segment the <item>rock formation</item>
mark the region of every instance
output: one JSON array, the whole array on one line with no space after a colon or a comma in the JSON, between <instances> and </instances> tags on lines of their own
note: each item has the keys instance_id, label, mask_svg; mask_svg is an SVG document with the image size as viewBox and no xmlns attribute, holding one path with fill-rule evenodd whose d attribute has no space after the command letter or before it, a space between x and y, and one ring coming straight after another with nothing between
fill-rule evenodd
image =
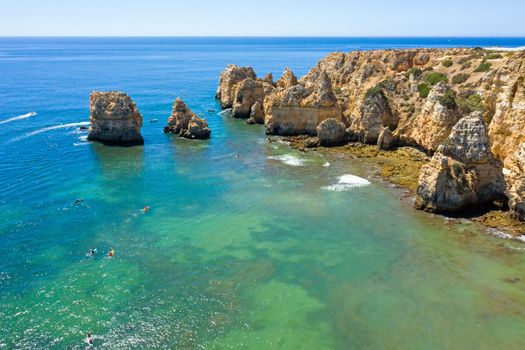
<instances>
[{"instance_id":1,"label":"rock formation","mask_svg":"<svg viewBox=\"0 0 525 350\"><path fill-rule=\"evenodd\" d=\"M211 132L206 121L204 119L200 118L193 113L179 97L174 101L172 113L168 120L168 124L164 129L164 133L173 133L177 134L181 137L193 139L206 139L210 137Z\"/></svg>"},{"instance_id":2,"label":"rock formation","mask_svg":"<svg viewBox=\"0 0 525 350\"><path fill-rule=\"evenodd\" d=\"M235 97L238 84L248 78L253 80L257 79L256 75L254 71L251 67L241 67L234 65L229 65L221 75L220 80L219 86L216 94L216 98L220 100L221 108L232 108L235 100Z\"/></svg>"},{"instance_id":3,"label":"rock formation","mask_svg":"<svg viewBox=\"0 0 525 350\"><path fill-rule=\"evenodd\" d=\"M262 104L266 95L265 84L269 84L261 81L256 81L250 78L247 78L237 85L235 94L233 107L232 112L232 116L235 118L246 118L250 117L251 111L254 104L257 103ZM266 87L266 89L273 89L273 87Z\"/></svg>"},{"instance_id":4,"label":"rock formation","mask_svg":"<svg viewBox=\"0 0 525 350\"><path fill-rule=\"evenodd\" d=\"M508 204L515 217L521 221L525 221L525 143L522 143L511 157L509 157L505 163L504 175L507 184L509 184L507 192L508 200Z\"/></svg>"},{"instance_id":5,"label":"rock formation","mask_svg":"<svg viewBox=\"0 0 525 350\"><path fill-rule=\"evenodd\" d=\"M454 126L450 135L438 149L430 162L422 168L419 180L416 198L416 207L434 212L454 212L474 206L479 206L503 197L505 189L501 163L495 159L490 150L490 140L488 134L488 129L482 118L482 114L478 112L463 118Z\"/></svg>"},{"instance_id":6,"label":"rock formation","mask_svg":"<svg viewBox=\"0 0 525 350\"><path fill-rule=\"evenodd\" d=\"M378 138L377 142L377 146L379 150L390 150L394 148L396 141L396 140L392 132L388 126L385 126L381 131Z\"/></svg>"},{"instance_id":7,"label":"rock formation","mask_svg":"<svg viewBox=\"0 0 525 350\"><path fill-rule=\"evenodd\" d=\"M90 127L88 136L88 140L100 142L107 145L127 146L140 145L145 144L140 131L143 119L135 104L127 94L120 92L100 92L94 91L90 97Z\"/></svg>"},{"instance_id":8,"label":"rock formation","mask_svg":"<svg viewBox=\"0 0 525 350\"><path fill-rule=\"evenodd\" d=\"M460 117L455 103L449 103L445 102L445 96L453 96L446 94L451 94L451 89L446 83L440 82L432 88L423 106L421 111L414 120L413 123L419 126L412 129L411 138L422 148L430 152L435 152L440 144L449 136L452 129Z\"/></svg>"},{"instance_id":9,"label":"rock formation","mask_svg":"<svg viewBox=\"0 0 525 350\"><path fill-rule=\"evenodd\" d=\"M518 218L525 219L523 206L525 195L522 186L523 179L520 173L523 159L521 148L525 141L525 52L497 52L480 49L450 48L446 49L382 50L331 53L321 60L303 78L297 79L288 68L274 85L272 79L258 80L252 69L231 66L222 74L218 96L224 109L232 107L237 100L236 116L250 117L249 123L264 121L267 134L318 136L318 125L331 118L346 125L346 140L375 144L382 150L404 146L415 147L435 157L424 171L426 177L433 173L436 178L422 187L419 207L438 210L461 210L467 205L484 203L502 188L511 209ZM481 112L492 155L479 161L468 158L461 159L447 153L446 145L453 141L466 117L471 117L471 112ZM448 206L440 199L432 197L433 187L439 192L444 190L450 202ZM491 188L485 194L485 179L490 175L498 190ZM503 187L501 180L501 171L505 173ZM270 87L261 92L261 84ZM253 80L242 84L245 79Z\"/></svg>"},{"instance_id":10,"label":"rock formation","mask_svg":"<svg viewBox=\"0 0 525 350\"><path fill-rule=\"evenodd\" d=\"M267 134L276 135L297 135L306 134L315 136L317 133L317 126L326 119L331 118L341 121L342 117L341 109L332 90L332 85L329 76L324 72L315 83L307 87L300 84L294 85L286 89L273 93L267 96L264 101L265 125Z\"/></svg>"},{"instance_id":11,"label":"rock formation","mask_svg":"<svg viewBox=\"0 0 525 350\"><path fill-rule=\"evenodd\" d=\"M346 136L345 129L345 125L341 122L333 118L328 118L320 123L317 127L317 133L319 140L319 144L326 147L333 146L338 146L343 144L346 142L345 137Z\"/></svg>"},{"instance_id":12,"label":"rock formation","mask_svg":"<svg viewBox=\"0 0 525 350\"><path fill-rule=\"evenodd\" d=\"M281 89L286 89L293 86L298 84L298 80L294 74L289 68L285 68L285 69L280 79L276 82L276 86Z\"/></svg>"}]
</instances>

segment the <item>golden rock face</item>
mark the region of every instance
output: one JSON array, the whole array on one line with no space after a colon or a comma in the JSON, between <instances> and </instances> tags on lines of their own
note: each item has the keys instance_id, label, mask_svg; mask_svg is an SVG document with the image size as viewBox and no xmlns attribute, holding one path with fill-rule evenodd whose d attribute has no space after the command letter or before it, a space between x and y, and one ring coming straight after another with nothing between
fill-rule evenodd
<instances>
[{"instance_id":1,"label":"golden rock face","mask_svg":"<svg viewBox=\"0 0 525 350\"><path fill-rule=\"evenodd\" d=\"M94 91L90 97L90 130L88 136L88 140L97 141L108 145L125 146L142 145L144 141L140 131L142 124L142 117L135 104L129 96L121 92L100 92Z\"/></svg>"},{"instance_id":2,"label":"golden rock face","mask_svg":"<svg viewBox=\"0 0 525 350\"><path fill-rule=\"evenodd\" d=\"M298 81L288 68L276 84L270 84L268 79L260 81L273 87L257 93L257 102L263 94L262 112L267 133L281 135L317 135L317 126L327 119L332 118L345 124L347 140L376 144L382 133L381 147L402 146L414 146L431 154L438 153L442 144L458 142L456 138L450 137L454 127L464 118L475 112L479 112L487 131L487 145L491 152L492 161L482 166L483 174L470 171L469 162L459 162L467 167L465 171L473 193L477 193L471 203L488 198L477 186L484 186L488 176L493 176L494 182L503 181L503 186L496 186L493 190L502 192L510 201L511 209L518 211L525 206L525 187L518 184L518 166L523 158L518 150L525 142L525 52L498 52L479 49L455 48L449 49L380 50L330 53ZM218 92L221 102L235 99L235 94L240 84L239 77L251 74L252 70L245 68L236 70L230 67L222 76ZM434 159L424 171L427 179L447 172ZM457 186L462 179L452 176L449 185ZM242 110L249 111L251 100ZM502 180L501 173L510 174ZM517 215L520 219L525 219L525 215ZM385 134L389 142L385 143Z\"/></svg>"}]
</instances>

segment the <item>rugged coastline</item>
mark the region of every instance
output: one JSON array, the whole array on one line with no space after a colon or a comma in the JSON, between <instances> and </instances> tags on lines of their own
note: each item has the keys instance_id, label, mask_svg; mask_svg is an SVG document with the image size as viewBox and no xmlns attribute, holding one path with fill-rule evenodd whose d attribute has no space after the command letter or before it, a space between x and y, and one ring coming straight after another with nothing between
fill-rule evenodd
<instances>
[{"instance_id":1,"label":"rugged coastline","mask_svg":"<svg viewBox=\"0 0 525 350\"><path fill-rule=\"evenodd\" d=\"M488 226L506 230L516 235L524 232L525 177L523 173L525 141L525 54L521 52L498 52L476 48L472 49L434 49L388 50L329 54L299 80L288 68L275 84L269 75L259 80L252 68L231 65L222 73L217 95L222 107L245 111L259 110L262 102L263 120L267 134L284 136L294 148L336 147L332 151L359 157L376 158L383 176L400 186L408 188L415 197L415 204L418 209L455 216L470 216ZM236 118L251 118L251 113L233 113Z\"/></svg>"}]
</instances>

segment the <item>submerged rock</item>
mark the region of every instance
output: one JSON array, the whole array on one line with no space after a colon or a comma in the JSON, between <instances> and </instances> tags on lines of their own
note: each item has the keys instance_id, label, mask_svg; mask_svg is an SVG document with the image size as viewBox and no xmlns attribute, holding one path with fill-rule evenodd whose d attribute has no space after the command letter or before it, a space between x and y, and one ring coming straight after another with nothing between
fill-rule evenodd
<instances>
[{"instance_id":1,"label":"submerged rock","mask_svg":"<svg viewBox=\"0 0 525 350\"><path fill-rule=\"evenodd\" d=\"M164 133L172 133L179 134L180 137L195 139L206 139L210 137L211 132L206 121L204 119L200 118L193 113L179 97L174 101L172 113L168 120L168 124L164 129Z\"/></svg>"},{"instance_id":2,"label":"submerged rock","mask_svg":"<svg viewBox=\"0 0 525 350\"><path fill-rule=\"evenodd\" d=\"M126 146L141 145L145 143L140 131L142 125L143 119L135 104L127 94L120 92L102 92L94 91L90 97L90 127L88 136L88 140L93 141L97 141L107 145Z\"/></svg>"},{"instance_id":3,"label":"submerged rock","mask_svg":"<svg viewBox=\"0 0 525 350\"><path fill-rule=\"evenodd\" d=\"M475 113L463 118L454 126L450 135L438 149L429 163L422 167L417 190L415 207L433 212L455 212L463 210L471 206L479 206L503 197L505 189L501 163L495 159L490 150L490 141L488 135L488 128L483 120L481 113Z\"/></svg>"}]
</instances>

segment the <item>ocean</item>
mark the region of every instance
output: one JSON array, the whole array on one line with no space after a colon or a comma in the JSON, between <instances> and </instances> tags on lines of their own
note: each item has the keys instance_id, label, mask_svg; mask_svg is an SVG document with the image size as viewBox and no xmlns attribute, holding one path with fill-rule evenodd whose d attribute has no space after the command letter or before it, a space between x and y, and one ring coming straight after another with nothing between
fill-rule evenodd
<instances>
[{"instance_id":1,"label":"ocean","mask_svg":"<svg viewBox=\"0 0 525 350\"><path fill-rule=\"evenodd\" d=\"M220 72L230 63L253 66L260 77L271 71L276 79L286 66L302 76L329 52L393 48L481 46L525 46L525 38L0 38L0 349L82 349L87 331L93 333L96 349L525 349L525 245L492 237L468 220L452 220L416 211L400 197L399 192L378 179L372 166L324 152L298 153L282 142L267 142L262 126L250 126L223 113L214 97ZM86 132L78 127L89 123L89 94L94 90L121 90L132 96L143 116L144 146L128 148L108 147L86 141ZM196 114L203 114L213 131L210 141L185 140L162 133L175 98L180 96ZM105 257L110 248L116 250L115 258ZM94 257L85 256L89 249L98 249Z\"/></svg>"}]
</instances>

